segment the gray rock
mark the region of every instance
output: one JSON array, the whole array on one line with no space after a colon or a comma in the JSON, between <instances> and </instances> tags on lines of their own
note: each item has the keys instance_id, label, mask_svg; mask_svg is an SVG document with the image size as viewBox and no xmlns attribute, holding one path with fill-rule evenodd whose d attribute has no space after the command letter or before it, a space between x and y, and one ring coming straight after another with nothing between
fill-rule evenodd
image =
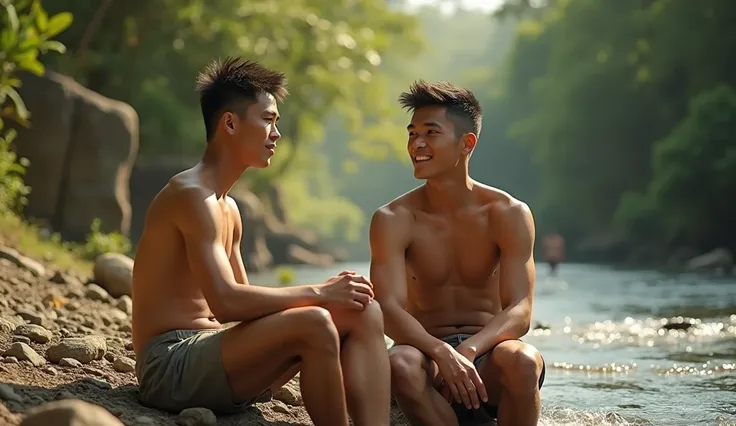
<instances>
[{"instance_id":1,"label":"gray rock","mask_svg":"<svg viewBox=\"0 0 736 426\"><path fill-rule=\"evenodd\" d=\"M17 342L13 343L9 349L3 353L4 356L9 357L14 357L20 360L24 360L29 361L35 366L41 366L46 364L46 360L41 356L33 349L25 343Z\"/></svg>"},{"instance_id":2,"label":"gray rock","mask_svg":"<svg viewBox=\"0 0 736 426\"><path fill-rule=\"evenodd\" d=\"M83 366L83 364L79 361L75 359L71 358L62 358L61 360L60 358L58 365L64 367L74 367L78 368Z\"/></svg>"},{"instance_id":3,"label":"gray rock","mask_svg":"<svg viewBox=\"0 0 736 426\"><path fill-rule=\"evenodd\" d=\"M43 276L46 274L45 267L40 263L32 259L22 255L14 249L7 247L0 247L0 257L8 260L18 266L30 272L37 277Z\"/></svg>"},{"instance_id":4,"label":"gray rock","mask_svg":"<svg viewBox=\"0 0 736 426\"><path fill-rule=\"evenodd\" d=\"M104 337L99 335L91 335L83 337L62 339L59 343L48 348L46 352L46 358L53 363L57 363L63 358L70 358L75 359L81 363L86 364L94 360L102 359L107 351L107 345Z\"/></svg>"},{"instance_id":5,"label":"gray rock","mask_svg":"<svg viewBox=\"0 0 736 426\"><path fill-rule=\"evenodd\" d=\"M113 368L117 371L123 373L127 373L134 372L136 364L135 361L127 357L121 356L115 359L113 363Z\"/></svg>"},{"instance_id":6,"label":"gray rock","mask_svg":"<svg viewBox=\"0 0 736 426\"><path fill-rule=\"evenodd\" d=\"M85 290L85 295L88 299L99 301L106 302L110 299L110 295L106 290L99 286L95 284L89 284Z\"/></svg>"},{"instance_id":7,"label":"gray rock","mask_svg":"<svg viewBox=\"0 0 736 426\"><path fill-rule=\"evenodd\" d=\"M0 399L7 401L21 402L23 401L23 397L17 394L14 389L10 386L6 384L0 384Z\"/></svg>"},{"instance_id":8,"label":"gray rock","mask_svg":"<svg viewBox=\"0 0 736 426\"><path fill-rule=\"evenodd\" d=\"M178 426L217 426L217 418L211 410L204 408L189 408L180 412L180 413L175 422Z\"/></svg>"},{"instance_id":9,"label":"gray rock","mask_svg":"<svg viewBox=\"0 0 736 426\"><path fill-rule=\"evenodd\" d=\"M43 404L33 409L25 419L21 422L20 426L124 426L122 422L115 417L102 407L76 399L65 399Z\"/></svg>"},{"instance_id":10,"label":"gray rock","mask_svg":"<svg viewBox=\"0 0 736 426\"><path fill-rule=\"evenodd\" d=\"M17 327L14 332L16 336L23 336L28 338L35 343L44 344L50 341L53 337L52 332L43 327L39 325L31 324L25 324Z\"/></svg>"}]
</instances>

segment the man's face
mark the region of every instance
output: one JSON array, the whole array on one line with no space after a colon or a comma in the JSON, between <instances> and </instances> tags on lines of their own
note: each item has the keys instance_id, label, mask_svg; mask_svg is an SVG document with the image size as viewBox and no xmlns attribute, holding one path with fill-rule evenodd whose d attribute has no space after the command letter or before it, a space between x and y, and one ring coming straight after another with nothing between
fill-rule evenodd
<instances>
[{"instance_id":1,"label":"man's face","mask_svg":"<svg viewBox=\"0 0 736 426\"><path fill-rule=\"evenodd\" d=\"M277 127L279 116L276 99L270 94L261 92L255 103L249 104L244 114L226 113L225 123L231 136L230 145L231 153L239 159L241 163L247 167L265 168L269 165L271 157L275 154L276 142L281 136Z\"/></svg>"},{"instance_id":2,"label":"man's face","mask_svg":"<svg viewBox=\"0 0 736 426\"><path fill-rule=\"evenodd\" d=\"M414 176L418 179L428 179L440 175L457 166L469 152L465 139L465 135L456 135L454 124L447 117L446 108L438 106L430 106L416 109L407 128L409 133L408 146L408 152L414 166Z\"/></svg>"}]
</instances>

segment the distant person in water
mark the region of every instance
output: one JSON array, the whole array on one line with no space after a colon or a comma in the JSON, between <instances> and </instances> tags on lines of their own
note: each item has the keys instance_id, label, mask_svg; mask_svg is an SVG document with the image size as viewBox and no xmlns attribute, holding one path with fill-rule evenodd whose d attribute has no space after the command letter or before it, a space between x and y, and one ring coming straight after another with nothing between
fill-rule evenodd
<instances>
[{"instance_id":1,"label":"distant person in water","mask_svg":"<svg viewBox=\"0 0 736 426\"><path fill-rule=\"evenodd\" d=\"M505 192L469 178L468 161L477 143L481 128L481 107L472 92L447 83L417 81L400 98L401 105L412 112L408 133L407 149L414 168L414 176L425 181L422 185L390 202L375 212L370 225L371 275L377 300L381 302L387 335L396 343L390 350L392 396L413 426L448 426L464 424L465 419L487 421L497 417L499 426L537 425L540 413L540 391L545 375L544 361L538 350L520 340L530 328L535 277L534 257L535 227L530 207Z\"/></svg>"},{"instance_id":2,"label":"distant person in water","mask_svg":"<svg viewBox=\"0 0 736 426\"><path fill-rule=\"evenodd\" d=\"M565 242L563 237L557 233L551 233L544 238L543 247L545 259L549 265L550 269L550 275L556 276L559 264L563 262L565 257Z\"/></svg>"},{"instance_id":3,"label":"distant person in water","mask_svg":"<svg viewBox=\"0 0 736 426\"><path fill-rule=\"evenodd\" d=\"M306 409L316 426L347 426L350 418L355 426L389 426L390 372L383 331L383 317L369 281L348 270L319 284L284 288L269 288L250 285L241 257L240 244L244 230L238 206L227 194L246 168L267 168L280 137L278 104L287 94L284 75L242 58L230 58L210 64L198 77L198 89L208 143L200 163L174 176L150 204L145 221L145 227L138 247L133 274L133 342L137 358L136 370L142 404L172 412L191 407L206 407L218 414L238 412L277 389L300 371L300 383ZM239 323L226 329L222 323Z\"/></svg>"}]
</instances>

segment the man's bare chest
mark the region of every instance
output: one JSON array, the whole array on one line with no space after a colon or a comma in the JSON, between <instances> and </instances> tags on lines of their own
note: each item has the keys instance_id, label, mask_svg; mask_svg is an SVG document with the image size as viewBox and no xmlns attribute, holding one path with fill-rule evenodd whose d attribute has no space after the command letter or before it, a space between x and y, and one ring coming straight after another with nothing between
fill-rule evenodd
<instances>
[{"instance_id":1,"label":"man's bare chest","mask_svg":"<svg viewBox=\"0 0 736 426\"><path fill-rule=\"evenodd\" d=\"M456 220L430 218L417 221L406 256L407 268L411 275L410 279L421 282L423 286L464 285L482 284L488 282L498 262L498 250L493 230L486 216L477 215Z\"/></svg>"}]
</instances>

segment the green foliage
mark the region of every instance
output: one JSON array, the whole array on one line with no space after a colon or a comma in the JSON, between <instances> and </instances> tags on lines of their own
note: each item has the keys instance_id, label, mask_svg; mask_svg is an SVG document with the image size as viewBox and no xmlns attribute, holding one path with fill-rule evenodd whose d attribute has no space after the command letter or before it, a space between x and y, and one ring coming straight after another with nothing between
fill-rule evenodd
<instances>
[{"instance_id":1,"label":"green foliage","mask_svg":"<svg viewBox=\"0 0 736 426\"><path fill-rule=\"evenodd\" d=\"M95 219L91 225L90 231L84 244L76 247L76 252L83 258L93 260L100 254L109 253L120 253L125 254L130 253L132 246L130 240L123 235L116 232L110 233L104 233L100 232L100 225L101 223L99 219Z\"/></svg>"},{"instance_id":2,"label":"green foliage","mask_svg":"<svg viewBox=\"0 0 736 426\"><path fill-rule=\"evenodd\" d=\"M295 277L295 272L292 268L288 267L280 267L275 270L278 281L279 286L287 286L291 285L294 281Z\"/></svg>"},{"instance_id":3,"label":"green foliage","mask_svg":"<svg viewBox=\"0 0 736 426\"><path fill-rule=\"evenodd\" d=\"M724 223L713 218L732 218L736 213L736 208L727 194L736 194L736 146L733 142L733 136L736 132L736 92L732 87L720 86L715 89L703 92L692 100L688 116L666 137L655 144L653 156L653 177L642 205L654 205L665 230L670 237L696 243L717 242L724 244L736 236L732 230L722 228ZM641 215L634 215L631 220L640 220Z\"/></svg>"},{"instance_id":4,"label":"green foliage","mask_svg":"<svg viewBox=\"0 0 736 426\"><path fill-rule=\"evenodd\" d=\"M387 90L390 77L380 71L387 54L411 55L421 46L414 19L388 7L385 0L241 0L221 2L186 0L91 2L72 0L56 0L52 5L59 10L71 10L77 20L63 35L63 40L70 48L70 54L54 60L55 66L89 88L109 97L132 104L140 118L141 156L173 155L198 156L204 148L204 128L193 87L197 72L211 60L228 55L240 55L257 60L286 73L291 94L281 108L279 153L267 170L246 173L244 179L252 191L261 196L274 184L290 188L310 185L310 191L299 192L298 207L289 206L298 224L312 224L323 233L344 227L338 224L321 225L333 219L349 226L359 223L360 217L347 201L333 198L335 189L327 169L310 166L327 163L327 154L318 148L324 142L327 118L336 116L345 125L347 137L345 143L353 157L386 157L396 152L404 126L394 119L401 112L394 105L395 95ZM324 203L332 205L330 212L342 212L317 219L315 214L302 215L300 210L315 212Z\"/></svg>"},{"instance_id":5,"label":"green foliage","mask_svg":"<svg viewBox=\"0 0 736 426\"><path fill-rule=\"evenodd\" d=\"M22 83L17 73L25 71L40 75L44 74L44 67L39 60L40 55L50 52L64 53L65 46L53 38L66 29L72 22L71 14L64 12L49 16L38 0L0 0L0 214L14 214L20 212L30 190L22 181L28 163L26 159L18 159L15 153L11 151L11 145L16 136L16 131L6 127L5 120L11 120L23 126L29 126L30 114L17 90Z\"/></svg>"},{"instance_id":6,"label":"green foliage","mask_svg":"<svg viewBox=\"0 0 736 426\"><path fill-rule=\"evenodd\" d=\"M736 15L736 3L723 1L692 2L663 0L646 1L562 0L548 2L546 7L530 9L532 2L509 0L506 12L524 17L508 63L500 96L488 105L502 115L493 121L494 127L507 130L509 139L524 147L495 153L518 167L505 172L506 180L538 174L534 184L524 190L539 222L538 231L555 227L564 230L569 239L623 230L635 242L655 241L709 247L721 244L736 247L736 237L718 226L734 216L724 194L733 193L736 180L733 170L735 154L727 148L736 123L730 98L736 85L736 61L730 52L736 51L732 22ZM526 164L518 155L534 161ZM493 159L480 155L484 163Z\"/></svg>"}]
</instances>

